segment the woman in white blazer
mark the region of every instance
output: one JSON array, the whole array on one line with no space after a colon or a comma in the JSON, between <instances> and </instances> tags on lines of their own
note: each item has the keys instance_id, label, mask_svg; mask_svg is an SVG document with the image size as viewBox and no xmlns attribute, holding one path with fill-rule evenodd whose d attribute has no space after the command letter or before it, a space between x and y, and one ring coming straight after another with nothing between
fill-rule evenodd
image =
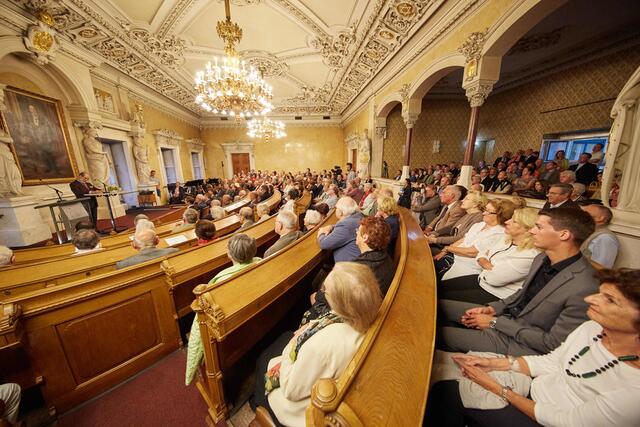
<instances>
[{"instance_id":1,"label":"woman in white blazer","mask_svg":"<svg viewBox=\"0 0 640 427\"><path fill-rule=\"evenodd\" d=\"M481 271L477 274L460 276L441 282L438 291L438 298L443 299L455 300L481 304L486 304L490 302L505 298L519 290L528 274L534 258L540 253L534 246L532 237L529 231L534 225L539 212L532 208L515 209L512 218L505 223L505 233L507 238L478 253L475 260Z\"/></svg>"}]
</instances>

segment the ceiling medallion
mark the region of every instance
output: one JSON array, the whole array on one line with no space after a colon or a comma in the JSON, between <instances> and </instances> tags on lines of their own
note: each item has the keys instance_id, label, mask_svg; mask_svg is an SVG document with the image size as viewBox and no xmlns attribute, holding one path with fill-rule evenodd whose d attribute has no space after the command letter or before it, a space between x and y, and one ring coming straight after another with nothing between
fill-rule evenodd
<instances>
[{"instance_id":1,"label":"ceiling medallion","mask_svg":"<svg viewBox=\"0 0 640 427\"><path fill-rule=\"evenodd\" d=\"M229 0L225 0L226 20L217 23L217 34L225 43L225 57L221 59L214 57L214 63L207 63L205 71L198 71L195 78L195 88L197 92L195 100L197 104L206 111L216 114L229 115L237 118L248 117L260 114L266 114L272 110L272 89L254 67L250 65L246 66L245 62L241 61L235 47L242 38L242 29L235 23L231 21Z\"/></svg>"},{"instance_id":2,"label":"ceiling medallion","mask_svg":"<svg viewBox=\"0 0 640 427\"><path fill-rule=\"evenodd\" d=\"M272 138L278 139L286 136L285 127L283 121L271 120L265 117L260 119L253 119L247 122L248 131L247 135L252 138L264 139L268 143Z\"/></svg>"},{"instance_id":3,"label":"ceiling medallion","mask_svg":"<svg viewBox=\"0 0 640 427\"><path fill-rule=\"evenodd\" d=\"M384 39L389 40L393 39L394 37L394 36L390 31L386 30L383 30L379 32L379 36Z\"/></svg>"},{"instance_id":4,"label":"ceiling medallion","mask_svg":"<svg viewBox=\"0 0 640 427\"><path fill-rule=\"evenodd\" d=\"M399 3L396 7L397 12L402 16L406 18L409 17L413 16L416 12L415 8L412 4L404 2L403 3Z\"/></svg>"}]
</instances>

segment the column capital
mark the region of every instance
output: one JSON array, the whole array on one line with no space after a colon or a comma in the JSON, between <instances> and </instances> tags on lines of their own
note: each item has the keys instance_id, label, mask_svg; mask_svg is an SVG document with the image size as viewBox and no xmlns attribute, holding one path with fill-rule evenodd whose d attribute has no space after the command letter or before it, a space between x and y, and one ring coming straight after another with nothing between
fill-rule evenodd
<instances>
[{"instance_id":1,"label":"column capital","mask_svg":"<svg viewBox=\"0 0 640 427\"><path fill-rule=\"evenodd\" d=\"M408 114L403 114L403 119L407 129L413 128L418 119L419 115L420 114L410 113L406 113Z\"/></svg>"},{"instance_id":2,"label":"column capital","mask_svg":"<svg viewBox=\"0 0 640 427\"><path fill-rule=\"evenodd\" d=\"M483 105L486 99L493 89L494 81L484 81L478 80L472 84L465 87L465 94L469 102L471 107L479 107Z\"/></svg>"}]
</instances>

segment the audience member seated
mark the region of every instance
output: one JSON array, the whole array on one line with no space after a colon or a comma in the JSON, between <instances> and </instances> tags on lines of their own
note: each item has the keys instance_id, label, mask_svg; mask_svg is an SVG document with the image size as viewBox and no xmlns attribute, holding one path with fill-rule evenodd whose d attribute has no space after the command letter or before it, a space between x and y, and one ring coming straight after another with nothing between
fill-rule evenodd
<instances>
[{"instance_id":1,"label":"audience member seated","mask_svg":"<svg viewBox=\"0 0 640 427\"><path fill-rule=\"evenodd\" d=\"M338 200L337 191L337 187L336 187L332 185L327 191L327 197L323 199L321 196L321 202L327 204L329 208L329 209L333 209L335 207Z\"/></svg>"},{"instance_id":2,"label":"audience member seated","mask_svg":"<svg viewBox=\"0 0 640 427\"><path fill-rule=\"evenodd\" d=\"M255 256L257 252L257 245L255 239L242 233L232 235L227 244L227 254L233 265L217 273L207 284L214 285L233 276L239 272L261 260L261 258ZM199 329L199 324L196 316L192 323L187 352L187 358L185 378L185 384L188 385L193 381L199 368L203 361L204 350Z\"/></svg>"},{"instance_id":3,"label":"audience member seated","mask_svg":"<svg viewBox=\"0 0 640 427\"><path fill-rule=\"evenodd\" d=\"M503 354L520 355L543 354L553 350L561 344L571 332L587 319L584 298L597 290L598 283L594 276L595 271L587 259L581 255L580 246L596 228L592 219L585 211L570 209L552 209L540 211L535 226L531 230L535 246L545 252L536 257L522 288L508 298L482 306L459 301L443 300L439 302L441 321L450 322L454 326L442 326L439 330L438 348L450 351L485 351Z\"/></svg>"},{"instance_id":4,"label":"audience member seated","mask_svg":"<svg viewBox=\"0 0 640 427\"><path fill-rule=\"evenodd\" d=\"M270 218L270 207L264 204L258 204L256 209L256 213L258 217L258 222L262 222L263 221Z\"/></svg>"},{"instance_id":5,"label":"audience member seated","mask_svg":"<svg viewBox=\"0 0 640 427\"><path fill-rule=\"evenodd\" d=\"M241 225L240 230L243 230L250 227L255 223L254 218L254 213L252 208L250 207L246 207L246 206L240 209L238 214L241 222Z\"/></svg>"},{"instance_id":6,"label":"audience member seated","mask_svg":"<svg viewBox=\"0 0 640 427\"><path fill-rule=\"evenodd\" d=\"M19 385L14 383L5 383L0 385L0 426L5 427L24 425L19 423L18 422L19 407L21 398L21 389Z\"/></svg>"},{"instance_id":7,"label":"audience member seated","mask_svg":"<svg viewBox=\"0 0 640 427\"><path fill-rule=\"evenodd\" d=\"M490 189L494 184L497 180L497 176L491 177L489 174L489 170L486 168L484 168L480 170L480 176L481 182L480 182L483 187L484 191L489 191ZM492 168L494 172L495 174L495 169L493 168Z\"/></svg>"},{"instance_id":8,"label":"audience member seated","mask_svg":"<svg viewBox=\"0 0 640 427\"><path fill-rule=\"evenodd\" d=\"M77 222L76 222L74 226L74 231L76 232L83 229L88 230L95 230L95 225L89 220L81 220ZM133 224L136 224L135 220Z\"/></svg>"},{"instance_id":9,"label":"audience member seated","mask_svg":"<svg viewBox=\"0 0 640 427\"><path fill-rule=\"evenodd\" d=\"M554 161L556 164L559 170L562 171L567 170L569 167L569 162L567 158L565 156L565 151L563 150L558 150L555 155L554 157Z\"/></svg>"},{"instance_id":10,"label":"audience member seated","mask_svg":"<svg viewBox=\"0 0 640 427\"><path fill-rule=\"evenodd\" d=\"M554 209L558 208L567 209L579 209L580 207L577 203L571 200L571 196L573 189L572 184L557 183L559 184L551 184L547 193L547 201L543 207L543 209Z\"/></svg>"},{"instance_id":11,"label":"audience member seated","mask_svg":"<svg viewBox=\"0 0 640 427\"><path fill-rule=\"evenodd\" d=\"M528 191L518 192L518 195L525 197L537 199L547 199L548 187L547 181L540 179L536 180L532 189Z\"/></svg>"},{"instance_id":12,"label":"audience member seated","mask_svg":"<svg viewBox=\"0 0 640 427\"><path fill-rule=\"evenodd\" d=\"M385 221L389 224L391 233L390 238L390 242L388 248L389 255L394 255L395 246L400 227L398 204L396 202L392 197L385 196L377 200L378 209L375 215L385 219Z\"/></svg>"},{"instance_id":13,"label":"audience member seated","mask_svg":"<svg viewBox=\"0 0 640 427\"><path fill-rule=\"evenodd\" d=\"M411 208L413 212L419 213L420 223L421 228L423 229L435 219L442 206L440 198L437 194L435 185L431 184L421 188L420 193L412 203Z\"/></svg>"},{"instance_id":14,"label":"audience member seated","mask_svg":"<svg viewBox=\"0 0 640 427\"><path fill-rule=\"evenodd\" d=\"M226 212L223 207L219 206L215 206L211 208L209 213L214 221L220 220L226 216Z\"/></svg>"},{"instance_id":15,"label":"audience member seated","mask_svg":"<svg viewBox=\"0 0 640 427\"><path fill-rule=\"evenodd\" d=\"M443 206L437 217L432 220L424 230L424 231L427 236L433 232L438 232L440 229L452 227L456 222L466 214L465 210L461 206L460 200L462 196L460 188L455 185L449 185L440 194L440 200Z\"/></svg>"},{"instance_id":16,"label":"audience member seated","mask_svg":"<svg viewBox=\"0 0 640 427\"><path fill-rule=\"evenodd\" d=\"M434 258L437 262L436 269L438 276L445 280L468 275L479 274L482 269L475 259L478 253L484 253L498 243L503 241L505 237L504 223L513 216L514 204L508 200L495 199L488 202L484 209L482 221L471 226L466 234L465 234L452 244L444 247Z\"/></svg>"},{"instance_id":17,"label":"audience member seated","mask_svg":"<svg viewBox=\"0 0 640 427\"><path fill-rule=\"evenodd\" d=\"M510 194L512 191L512 185L507 176L507 171L500 171L497 177L497 181L493 185L488 191L495 193L502 194Z\"/></svg>"},{"instance_id":18,"label":"audience member seated","mask_svg":"<svg viewBox=\"0 0 640 427\"><path fill-rule=\"evenodd\" d=\"M181 204L185 198L185 189L181 184L180 182L176 182L173 191L171 191L169 201L170 204Z\"/></svg>"},{"instance_id":19,"label":"audience member seated","mask_svg":"<svg viewBox=\"0 0 640 427\"><path fill-rule=\"evenodd\" d=\"M371 204L375 201L375 197L374 193L375 191L372 183L367 182L363 184L363 193L361 199L358 204L362 211L367 204Z\"/></svg>"},{"instance_id":20,"label":"audience member seated","mask_svg":"<svg viewBox=\"0 0 640 427\"><path fill-rule=\"evenodd\" d=\"M585 196L584 198L584 194L586 191L586 187L585 185L578 182L576 182L572 184L572 189L571 200L577 203L583 202L587 200Z\"/></svg>"},{"instance_id":21,"label":"audience member seated","mask_svg":"<svg viewBox=\"0 0 640 427\"><path fill-rule=\"evenodd\" d=\"M373 272L376 278L383 296L385 295L392 281L395 274L395 268L393 260L391 259L387 250L391 240L391 229L388 223L382 217L366 217L361 221L356 234L356 243L361 253L353 262L367 265Z\"/></svg>"},{"instance_id":22,"label":"audience member seated","mask_svg":"<svg viewBox=\"0 0 640 427\"><path fill-rule=\"evenodd\" d=\"M233 200L232 196L228 194L224 194L221 199L221 206L224 207L228 206L229 205L233 202Z\"/></svg>"},{"instance_id":23,"label":"audience member seated","mask_svg":"<svg viewBox=\"0 0 640 427\"><path fill-rule=\"evenodd\" d=\"M292 213L295 213L295 206L296 200L300 198L300 194L297 189L293 188L288 191L285 196L284 203L279 210L286 210Z\"/></svg>"},{"instance_id":24,"label":"audience member seated","mask_svg":"<svg viewBox=\"0 0 640 427\"><path fill-rule=\"evenodd\" d=\"M346 196L351 197L360 207L360 203L364 196L364 190L360 187L359 182L361 181L357 178L353 180L348 182L345 192Z\"/></svg>"},{"instance_id":25,"label":"audience member seated","mask_svg":"<svg viewBox=\"0 0 640 427\"><path fill-rule=\"evenodd\" d=\"M559 178L559 182L565 184L571 184L575 182L576 182L576 177L575 172L574 172L570 170L565 170L560 173Z\"/></svg>"},{"instance_id":26,"label":"audience member seated","mask_svg":"<svg viewBox=\"0 0 640 427\"><path fill-rule=\"evenodd\" d=\"M148 220L142 219L140 219L137 223L135 227L135 231L138 231L144 229L148 229L155 230L155 224L152 222Z\"/></svg>"},{"instance_id":27,"label":"audience member seated","mask_svg":"<svg viewBox=\"0 0 640 427\"><path fill-rule=\"evenodd\" d=\"M131 242L133 248L139 251L139 253L130 257L124 259L116 263L116 268L121 269L145 262L156 258L163 257L178 251L178 248L155 248L159 242L159 238L154 230L145 229L135 232L133 241Z\"/></svg>"},{"instance_id":28,"label":"audience member seated","mask_svg":"<svg viewBox=\"0 0 640 427\"><path fill-rule=\"evenodd\" d=\"M574 171L576 177L576 181L583 184L587 186L596 180L598 172L598 168L594 163L590 163L591 155L590 153L582 153L579 158L578 163L573 165L569 167L569 170Z\"/></svg>"},{"instance_id":29,"label":"audience member seated","mask_svg":"<svg viewBox=\"0 0 640 427\"><path fill-rule=\"evenodd\" d=\"M277 215L274 227L275 232L280 236L276 242L265 251L264 256L265 258L270 256L293 243L299 238L303 236L303 232L298 230L298 219L296 215L287 210L282 210Z\"/></svg>"},{"instance_id":30,"label":"audience member seated","mask_svg":"<svg viewBox=\"0 0 640 427\"><path fill-rule=\"evenodd\" d=\"M412 200L413 189L411 180L407 178L403 187L399 192L398 205L405 208L410 209Z\"/></svg>"},{"instance_id":31,"label":"audience member seated","mask_svg":"<svg viewBox=\"0 0 640 427\"><path fill-rule=\"evenodd\" d=\"M139 221L144 220L150 221L150 219L147 215L143 214L139 214L134 217L134 222L133 220L134 227L137 226L137 225Z\"/></svg>"},{"instance_id":32,"label":"audience member seated","mask_svg":"<svg viewBox=\"0 0 640 427\"><path fill-rule=\"evenodd\" d=\"M324 250L333 250L333 258L336 263L339 262L352 261L360 255L360 251L356 244L356 231L363 216L359 211L357 203L349 197L346 196L339 199L335 207L335 212L338 222L334 225L328 225L319 228L317 236L320 247Z\"/></svg>"},{"instance_id":33,"label":"audience member seated","mask_svg":"<svg viewBox=\"0 0 640 427\"><path fill-rule=\"evenodd\" d=\"M214 199L210 201L210 208L213 208L217 206L217 207L221 207L221 203L220 200L216 199Z\"/></svg>"},{"instance_id":34,"label":"audience member seated","mask_svg":"<svg viewBox=\"0 0 640 427\"><path fill-rule=\"evenodd\" d=\"M12 250L9 248L5 246L0 245L0 267L5 267L15 263L15 256Z\"/></svg>"},{"instance_id":35,"label":"audience member seated","mask_svg":"<svg viewBox=\"0 0 640 427\"><path fill-rule=\"evenodd\" d=\"M369 326L374 322L382 300L377 282L371 270L365 266L353 263L338 263L327 277L324 283L327 299L333 309L326 316L303 325L297 332L284 334L262 353L258 360L256 371L256 385L253 402L254 408L259 405L268 409L274 421L289 426L305 426L305 410L309 406L312 387L319 378L339 378L359 347Z\"/></svg>"},{"instance_id":36,"label":"audience member seated","mask_svg":"<svg viewBox=\"0 0 640 427\"><path fill-rule=\"evenodd\" d=\"M432 248L436 249L436 254L445 245L452 244L466 234L473 225L483 221L483 211L485 206L488 202L486 197L482 193L475 191L470 191L462 201L460 207L467 213L449 227L444 227L440 228L436 231L431 232L427 237L427 239Z\"/></svg>"},{"instance_id":37,"label":"audience member seated","mask_svg":"<svg viewBox=\"0 0 640 427\"><path fill-rule=\"evenodd\" d=\"M95 230L88 230L84 229L76 232L74 236L72 241L75 247L74 255L78 255L91 252L102 249L100 242L99 236ZM138 222L142 224L142 221Z\"/></svg>"},{"instance_id":38,"label":"audience member seated","mask_svg":"<svg viewBox=\"0 0 640 427\"><path fill-rule=\"evenodd\" d=\"M534 227L538 210L531 208L521 208L515 210L511 219L505 221L505 229L506 239L498 242L494 245L476 256L476 262L483 270L478 274L467 275L442 281L438 289L438 298L480 304L485 304L501 299L505 299L519 290L528 274L534 259L540 252L535 248L530 230Z\"/></svg>"},{"instance_id":39,"label":"audience member seated","mask_svg":"<svg viewBox=\"0 0 640 427\"><path fill-rule=\"evenodd\" d=\"M198 246L206 244L217 240L217 232L216 227L213 221L207 220L198 220L195 226L195 234L197 238L197 244Z\"/></svg>"},{"instance_id":40,"label":"audience member seated","mask_svg":"<svg viewBox=\"0 0 640 427\"><path fill-rule=\"evenodd\" d=\"M325 203L320 203L313 206L313 210L315 210L320 213L321 216L323 220L326 218L330 210L329 206Z\"/></svg>"},{"instance_id":41,"label":"audience member seated","mask_svg":"<svg viewBox=\"0 0 640 427\"><path fill-rule=\"evenodd\" d=\"M560 171L556 163L554 161L544 164L544 171L540 174L539 179L543 180L549 184L553 184L559 182L560 176Z\"/></svg>"},{"instance_id":42,"label":"audience member seated","mask_svg":"<svg viewBox=\"0 0 640 427\"><path fill-rule=\"evenodd\" d=\"M310 231L318 225L323 219L322 215L316 210L309 209L305 214L303 222L303 232L306 233Z\"/></svg>"},{"instance_id":43,"label":"audience member seated","mask_svg":"<svg viewBox=\"0 0 640 427\"><path fill-rule=\"evenodd\" d=\"M638 426L640 421L640 406L637 399L640 393L640 274L638 270L617 271L604 269L597 274L600 283L599 292L585 298L588 320L571 332L554 352L544 351L544 355L513 358L514 353L507 351L496 357L479 357L471 355L452 355L453 359L460 367L460 381L437 382L430 392L424 425L462 427L468 425L497 426ZM473 382L476 387L476 402L503 401L500 405L489 410L465 408L461 395ZM517 392L496 380L497 374L513 384L525 382L528 392Z\"/></svg>"},{"instance_id":44,"label":"audience member seated","mask_svg":"<svg viewBox=\"0 0 640 427\"><path fill-rule=\"evenodd\" d=\"M590 235L581 246L581 250L584 256L606 268L613 268L620 248L620 244L616 235L610 230L608 226L612 218L612 211L607 207L596 204L581 207L593 218L596 227L595 232Z\"/></svg>"},{"instance_id":45,"label":"audience member seated","mask_svg":"<svg viewBox=\"0 0 640 427\"><path fill-rule=\"evenodd\" d=\"M199 214L197 210L191 208L187 208L184 212L182 218L182 223L174 227L171 231L171 233L176 233L192 229L195 225L199 218Z\"/></svg>"},{"instance_id":46,"label":"audience member seated","mask_svg":"<svg viewBox=\"0 0 640 427\"><path fill-rule=\"evenodd\" d=\"M512 191L516 192L525 191L531 190L536 180L531 171L527 166L522 171L521 176L515 179L512 184Z\"/></svg>"}]
</instances>

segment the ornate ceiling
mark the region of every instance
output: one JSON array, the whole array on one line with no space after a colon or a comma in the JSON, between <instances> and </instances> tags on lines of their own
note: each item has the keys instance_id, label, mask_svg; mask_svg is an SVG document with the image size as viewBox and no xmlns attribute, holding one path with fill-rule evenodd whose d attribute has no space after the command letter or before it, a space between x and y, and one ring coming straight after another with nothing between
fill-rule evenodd
<instances>
[{"instance_id":1,"label":"ornate ceiling","mask_svg":"<svg viewBox=\"0 0 640 427\"><path fill-rule=\"evenodd\" d=\"M243 30L243 38L238 47L241 56L252 65L265 67L265 76L274 89L275 115L339 115L365 86L411 37L443 4L445 0L231 0L231 16ZM215 32L215 24L224 18L223 0L10 0L16 5L32 14L44 8L53 16L58 34L98 55L108 64L199 115L204 114L194 103L193 77L211 57L223 55L223 44Z\"/></svg>"}]
</instances>

